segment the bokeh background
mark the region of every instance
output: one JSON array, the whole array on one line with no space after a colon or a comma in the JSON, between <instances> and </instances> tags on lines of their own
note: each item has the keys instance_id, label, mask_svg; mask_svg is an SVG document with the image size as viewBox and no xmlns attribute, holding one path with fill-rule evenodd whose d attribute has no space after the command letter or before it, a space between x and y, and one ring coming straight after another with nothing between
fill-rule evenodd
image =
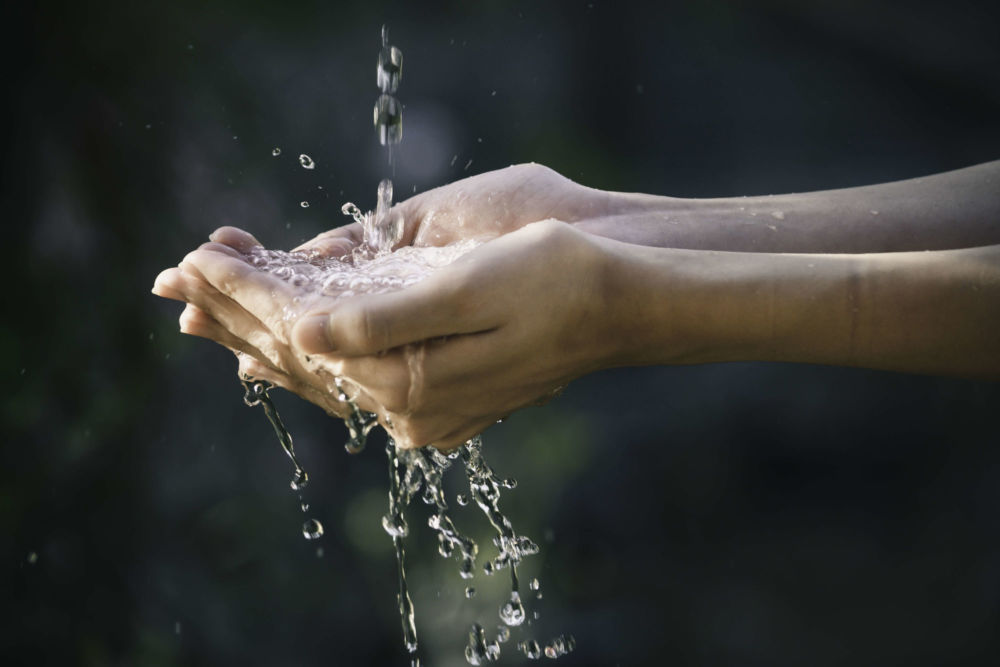
<instances>
[{"instance_id":1,"label":"bokeh background","mask_svg":"<svg viewBox=\"0 0 1000 667\"><path fill-rule=\"evenodd\" d=\"M260 411L243 406L231 354L177 332L178 306L149 294L154 277L222 224L245 226L271 247L288 247L343 221L338 208L346 199L370 209L385 164L370 123L380 25L404 52L404 131L396 174L397 198L477 172L535 160L593 187L688 196L760 194L851 186L940 172L1000 157L1000 24L995 3L865 1L360 3L180 2L6 3L2 187L5 263L0 354L4 384L0 514L0 663L7 665L404 665L391 544L379 526L388 488L381 440L357 458L343 452L344 427L291 395L275 396L313 481L305 496L327 533L316 543L302 539L299 501L288 487L291 469ZM515 415L486 433L486 454L498 471L521 482L502 502L517 526L544 547L523 571L540 579L544 597L529 608L541 614L514 639L573 633L579 645L564 665L897 665L996 664L1000 653L1000 385L847 369L766 364L615 370L580 380L552 404ZM477 596L467 601L454 562L438 558L420 506L412 512L409 559L424 665L460 665L468 624L478 619L494 634L504 581L476 576ZM470 509L457 509L458 521L489 545L487 523ZM297 166L299 152L316 159L313 172ZM524 660L506 645L504 665Z\"/></svg>"}]
</instances>

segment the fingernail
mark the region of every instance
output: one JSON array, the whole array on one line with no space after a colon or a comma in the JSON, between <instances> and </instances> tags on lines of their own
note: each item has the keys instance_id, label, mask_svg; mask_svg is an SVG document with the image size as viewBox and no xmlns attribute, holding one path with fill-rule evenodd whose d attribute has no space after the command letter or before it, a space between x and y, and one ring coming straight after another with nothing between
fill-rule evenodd
<instances>
[{"instance_id":1,"label":"fingernail","mask_svg":"<svg viewBox=\"0 0 1000 667\"><path fill-rule=\"evenodd\" d=\"M295 326L294 335L296 344L306 353L324 353L336 351L329 337L329 314L319 313L302 317Z\"/></svg>"}]
</instances>

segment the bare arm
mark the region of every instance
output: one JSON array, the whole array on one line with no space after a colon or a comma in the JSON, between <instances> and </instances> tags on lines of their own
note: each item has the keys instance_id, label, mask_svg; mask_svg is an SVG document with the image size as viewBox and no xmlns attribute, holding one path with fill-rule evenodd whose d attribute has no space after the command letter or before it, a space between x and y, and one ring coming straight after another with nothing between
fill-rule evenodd
<instances>
[{"instance_id":1,"label":"bare arm","mask_svg":"<svg viewBox=\"0 0 1000 667\"><path fill-rule=\"evenodd\" d=\"M575 224L585 231L626 242L649 246L753 252L812 253L868 253L947 249L1000 244L1000 160L950 172L884 184L807 193L712 199L683 199L631 193L609 193L608 215L579 221Z\"/></svg>"},{"instance_id":2,"label":"bare arm","mask_svg":"<svg viewBox=\"0 0 1000 667\"><path fill-rule=\"evenodd\" d=\"M620 320L629 323L627 348L616 354L617 364L686 363L741 360L783 361L857 366L898 371L1000 379L1000 245L960 250L874 254L784 254L711 252L645 248L608 242L607 247L612 267L608 274Z\"/></svg>"}]
</instances>

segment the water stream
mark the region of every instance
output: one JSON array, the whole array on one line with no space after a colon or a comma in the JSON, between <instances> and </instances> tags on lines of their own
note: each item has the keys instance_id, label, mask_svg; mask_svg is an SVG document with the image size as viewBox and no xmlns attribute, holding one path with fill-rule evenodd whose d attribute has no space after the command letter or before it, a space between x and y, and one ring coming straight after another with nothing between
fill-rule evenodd
<instances>
[{"instance_id":1,"label":"water stream","mask_svg":"<svg viewBox=\"0 0 1000 667\"><path fill-rule=\"evenodd\" d=\"M470 488L455 499L461 506L474 501L495 531L496 554L481 566L486 576L509 568L510 594L497 609L501 624L492 640L479 622L471 625L464 657L473 666L498 660L502 645L511 638L511 629L521 630L527 616L518 578L518 566L525 557L538 553L539 548L530 538L518 534L500 507L501 490L515 488L516 480L500 478L484 459L481 435L445 455L432 447L413 449L399 448L390 436L386 448L390 484L388 512L382 517L382 527L391 538L396 556L399 588L398 603L405 648L413 655L418 649L415 609L407 588L404 540L409 531L405 510L415 496L432 508L428 526L437 534L439 555L457 560L459 576L467 581L474 576L479 547L473 539L459 531L450 517L443 486L443 474L460 460ZM378 184L375 210L364 214L355 204L345 203L341 211L363 227L363 242L346 258L326 258L300 252L289 253L255 248L246 255L249 262L299 289L295 310L285 313L290 319L303 312L311 300L331 296L339 298L393 291L410 286L479 245L470 240L439 248L404 247L393 251L403 234L403 219L392 211L393 183L388 177ZM377 82L380 92L374 107L374 123L380 144L386 148L388 164L392 169L392 147L402 139L402 106L396 97L402 75L402 51L388 42L388 30L383 26L377 69ZM294 469L291 487L298 493L303 513L309 509L301 494L309 479L296 457L292 440L268 395L271 384L248 377L242 378L247 405L261 405ZM349 437L345 447L352 455L363 451L369 432L378 424L377 415L360 409L351 397L352 385L347 378L333 377L329 389L343 405ZM575 638L561 635L540 646L536 640L528 637L515 645L528 658L556 658L573 650ZM324 530L318 521L309 517L302 528L306 539L318 539ZM419 366L422 347L409 345L408 360ZM314 167L312 159L302 154L299 161L306 170ZM537 578L528 585L536 598L541 598ZM475 594L475 588L466 588L467 598Z\"/></svg>"}]
</instances>

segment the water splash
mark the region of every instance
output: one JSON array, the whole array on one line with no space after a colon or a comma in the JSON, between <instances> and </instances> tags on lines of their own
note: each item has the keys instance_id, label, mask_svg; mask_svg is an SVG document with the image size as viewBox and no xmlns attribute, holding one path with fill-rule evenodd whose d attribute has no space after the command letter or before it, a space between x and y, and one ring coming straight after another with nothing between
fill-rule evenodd
<instances>
[{"instance_id":1,"label":"water splash","mask_svg":"<svg viewBox=\"0 0 1000 667\"><path fill-rule=\"evenodd\" d=\"M527 612L520 595L517 568L523 558L538 553L538 546L526 536L518 535L499 507L501 489L515 489L517 481L498 477L482 456L482 439L478 435L447 455L433 448L399 449L391 436L385 446L390 480L388 512L382 517L382 527L391 538L396 555L399 589L398 604L405 645L410 654L418 649L414 606L408 590L403 539L410 533L404 510L416 496L433 508L427 524L437 534L439 554L445 558L456 557L460 578L472 579L479 550L477 543L457 529L449 514L442 483L444 472L461 459L469 486L469 493L456 496L456 503L465 506L471 498L495 530L498 554L482 565L487 576L509 567L511 578L510 594L499 610L500 624L496 641L488 642L482 625L473 624L464 656L473 666L499 659L501 643L510 640L511 628L521 627ZM253 266L286 281L301 291L294 299L299 310L285 310L289 319L304 311L313 299L389 292L411 286L480 244L472 239L441 248L402 248L393 252L403 237L403 219L392 211L393 185L389 178L379 182L375 212L363 213L355 204L345 202L341 211L363 227L363 243L345 258L331 258L305 252L283 252L254 247L245 257ZM388 43L388 30L383 26L376 78L381 92L374 109L374 124L392 166L392 146L402 138L402 106L394 96L401 80L402 52ZM262 405L285 451L296 466L291 488L301 491L309 479L297 461L291 439L268 396L269 384L244 378L245 402L249 405ZM348 452L359 453L377 422L376 415L358 408L344 378L334 378L332 390L346 407L345 422L349 431ZM561 636L545 646L545 656L557 657L573 649L575 640ZM518 648L529 658L538 659L543 651L534 639L518 643ZM321 523L310 518L302 526L306 539L316 539L324 533ZM315 163L304 153L298 157L302 167L313 170ZM472 598L476 589L468 585L465 596ZM537 578L528 587L538 592ZM411 665L419 666L420 660L414 656Z\"/></svg>"},{"instance_id":2,"label":"water splash","mask_svg":"<svg viewBox=\"0 0 1000 667\"><path fill-rule=\"evenodd\" d=\"M499 658L500 652L500 648L497 641L488 642L486 636L484 628L478 623L474 623L471 627L469 632L468 643L465 650L465 656L468 663L472 665L480 665L486 662L494 662Z\"/></svg>"}]
</instances>

